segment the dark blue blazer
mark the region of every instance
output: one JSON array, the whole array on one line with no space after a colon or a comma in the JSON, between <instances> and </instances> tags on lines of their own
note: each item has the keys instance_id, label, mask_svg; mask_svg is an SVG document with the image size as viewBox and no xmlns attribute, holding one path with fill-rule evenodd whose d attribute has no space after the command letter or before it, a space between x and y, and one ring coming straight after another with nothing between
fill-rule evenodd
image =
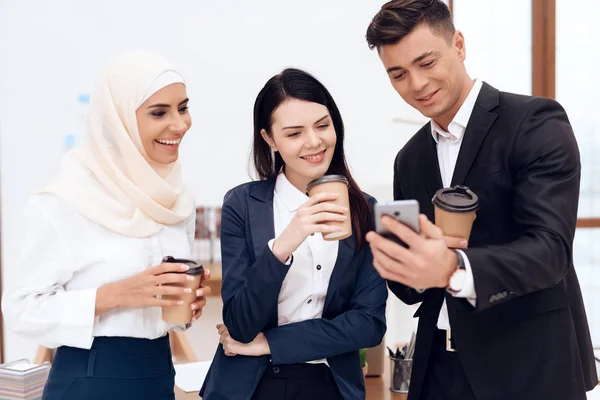
<instances>
[{"instance_id":1,"label":"dark blue blazer","mask_svg":"<svg viewBox=\"0 0 600 400\"><path fill-rule=\"evenodd\" d=\"M223 275L222 295L223 303L223 320L232 338L245 343L252 341L261 331L265 333L272 355L259 357L225 356L222 344L218 348L200 394L204 400L239 400L250 399L268 365L291 364L326 358L343 399L365 399L364 381L357 349L376 346L381 342L386 330L385 313L387 290L385 283L374 269L371 251L367 242L356 252L356 235L340 242L337 260L331 275L322 318L278 326L278 298L281 286L289 268L275 257L268 247L268 241L275 237L273 208L275 180L246 183L231 190L225 196L222 212L221 232ZM367 196L371 207L376 200Z\"/></svg>"}]
</instances>

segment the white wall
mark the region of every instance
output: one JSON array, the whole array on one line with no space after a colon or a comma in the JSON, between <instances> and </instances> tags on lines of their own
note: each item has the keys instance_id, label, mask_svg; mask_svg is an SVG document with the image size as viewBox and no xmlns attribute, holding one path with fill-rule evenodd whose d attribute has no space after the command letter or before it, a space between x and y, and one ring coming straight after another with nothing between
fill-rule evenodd
<instances>
[{"instance_id":1,"label":"white wall","mask_svg":"<svg viewBox=\"0 0 600 400\"><path fill-rule=\"evenodd\" d=\"M531 0L454 0L453 5L454 10L453 15L456 28L465 35L467 46L467 56L466 65L472 77L484 80L501 90L524 94L531 94L532 70L531 56L532 52L532 19Z\"/></svg>"},{"instance_id":2,"label":"white wall","mask_svg":"<svg viewBox=\"0 0 600 400\"><path fill-rule=\"evenodd\" d=\"M186 178L201 204L219 204L226 190L248 179L247 169L252 126L251 112L255 96L266 80L286 66L303 68L316 75L331 91L343 115L347 131L346 149L352 171L364 190L385 201L392 198L392 164L396 153L419 126L394 122L396 118L424 122L424 118L404 104L392 88L375 52L368 50L364 37L368 23L384 1L255 0L241 1L147 0L143 1L3 0L0 4L0 179L2 186L2 244L4 284L9 286L14 272L17 244L14 239L19 211L28 197L53 175L64 152L63 140L66 134L78 135L81 122L77 101L79 95L90 91L94 80L110 58L125 51L142 48L157 52L179 65L187 80L194 125L186 138L182 150L182 160ZM188 333L201 360L211 358L217 342L214 326L220 319L220 300L212 298L202 320ZM388 341L390 345L407 339L414 327L411 310L392 296L388 304ZM467 67L476 69L475 75L494 83L508 80L501 68L489 69L490 57L503 58L503 54L468 52ZM463 8L459 17L466 29L467 44L480 49L485 47L485 38L498 29L494 25L474 26L471 21L479 15ZM7 360L33 356L36 345L5 331L5 352ZM521 31L502 30L508 40L519 41ZM520 80L510 88L525 93L530 82ZM494 4L486 0L488 9Z\"/></svg>"}]
</instances>

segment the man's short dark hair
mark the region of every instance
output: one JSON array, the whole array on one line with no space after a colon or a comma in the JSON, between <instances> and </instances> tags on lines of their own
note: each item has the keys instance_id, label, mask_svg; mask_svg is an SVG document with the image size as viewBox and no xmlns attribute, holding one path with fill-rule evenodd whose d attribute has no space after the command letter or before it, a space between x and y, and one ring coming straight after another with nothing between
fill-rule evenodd
<instances>
[{"instance_id":1,"label":"man's short dark hair","mask_svg":"<svg viewBox=\"0 0 600 400\"><path fill-rule=\"evenodd\" d=\"M444 35L450 44L455 30L450 11L446 4L440 0L392 0L383 5L380 10L374 17L367 30L366 39L370 49L377 48L384 45L396 44L416 28L424 24L430 27L432 30Z\"/></svg>"}]
</instances>

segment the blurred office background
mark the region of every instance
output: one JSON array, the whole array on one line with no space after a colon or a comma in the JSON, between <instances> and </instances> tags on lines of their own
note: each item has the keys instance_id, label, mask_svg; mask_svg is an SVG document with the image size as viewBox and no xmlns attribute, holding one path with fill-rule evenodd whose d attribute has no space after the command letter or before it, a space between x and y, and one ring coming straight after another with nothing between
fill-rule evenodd
<instances>
[{"instance_id":1,"label":"blurred office background","mask_svg":"<svg viewBox=\"0 0 600 400\"><path fill-rule=\"evenodd\" d=\"M20 210L28 198L53 176L65 151L81 144L86 107L92 84L111 57L138 47L159 53L178 65L187 79L193 126L183 143L181 156L186 180L196 193L198 205L219 206L226 190L248 180L248 164L252 130L252 106L257 93L268 78L288 65L308 70L326 85L338 103L347 128L347 155L352 170L363 189L381 200L392 200L392 163L397 152L426 119L402 102L391 86L376 53L368 49L364 36L368 23L384 1L303 0L206 1L188 0L114 0L92 1L64 0L0 0L0 217L2 286L10 285L14 276L19 244L17 238ZM467 68L471 76L482 79L501 90L556 98L566 108L578 139L583 167L578 229L575 244L575 263L580 279L595 347L600 347L600 159L599 80L596 75L600 59L600 33L595 25L600 19L600 2L593 0L451 0L456 27L465 34L467 46ZM221 299L211 296L202 318L186 333L199 360L211 359L219 340L215 326L220 321ZM391 296L388 307L388 331L385 341L391 346L407 340L416 326L412 309ZM33 358L37 345L0 328L2 360Z\"/></svg>"}]
</instances>

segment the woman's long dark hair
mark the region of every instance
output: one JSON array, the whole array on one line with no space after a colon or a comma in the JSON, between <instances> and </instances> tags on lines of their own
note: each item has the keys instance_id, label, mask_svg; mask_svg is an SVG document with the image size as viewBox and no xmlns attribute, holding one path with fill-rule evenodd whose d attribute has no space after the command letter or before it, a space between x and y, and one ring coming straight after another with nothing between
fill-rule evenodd
<instances>
[{"instance_id":1,"label":"woman's long dark hair","mask_svg":"<svg viewBox=\"0 0 600 400\"><path fill-rule=\"evenodd\" d=\"M254 105L254 126L253 155L254 167L260 180L275 179L284 167L284 162L279 152L273 152L261 135L262 128L272 137L273 114L284 101L291 99L295 99L307 101L324 105L328 109L335 129L337 140L333 156L327 174L339 174L345 176L349 182L349 195L352 223L357 239L357 250L361 247L364 241L364 235L373 228L373 220L369 205L359 187L351 175L344 155L344 126L339 110L328 90L318 80L308 73L298 69L288 68L269 79L258 95Z\"/></svg>"}]
</instances>

